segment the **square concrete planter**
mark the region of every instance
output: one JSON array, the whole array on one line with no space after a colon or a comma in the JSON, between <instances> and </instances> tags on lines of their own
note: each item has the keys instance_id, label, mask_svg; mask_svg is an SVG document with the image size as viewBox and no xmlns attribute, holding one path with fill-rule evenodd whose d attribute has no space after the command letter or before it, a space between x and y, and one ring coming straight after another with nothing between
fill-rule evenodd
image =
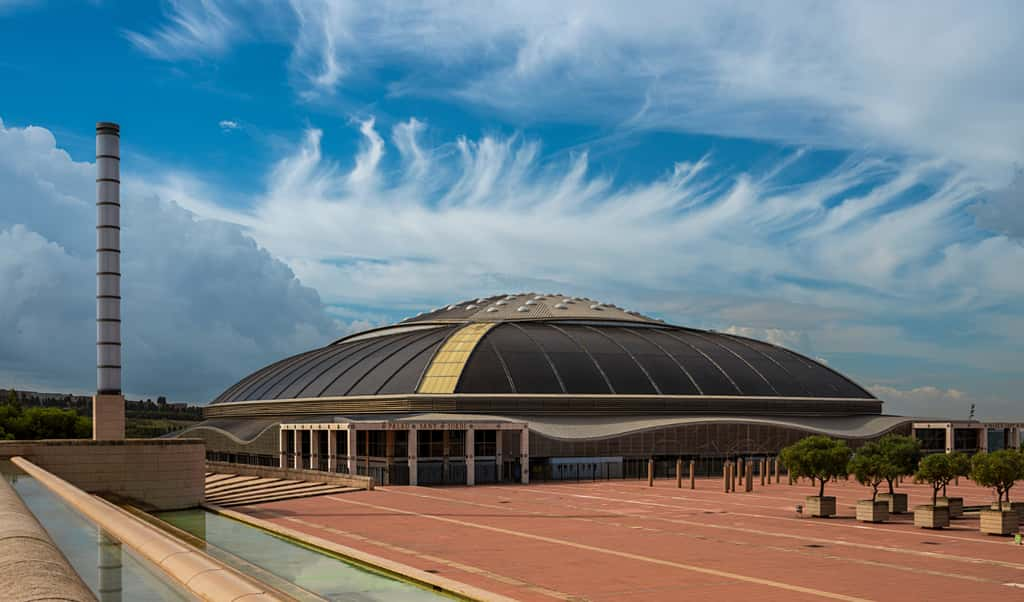
<instances>
[{"instance_id":1,"label":"square concrete planter","mask_svg":"<svg viewBox=\"0 0 1024 602\"><path fill-rule=\"evenodd\" d=\"M944 528L949 526L949 512L947 507L927 505L919 505L914 508L914 523L915 527L934 529Z\"/></svg>"},{"instance_id":2,"label":"square concrete planter","mask_svg":"<svg viewBox=\"0 0 1024 602\"><path fill-rule=\"evenodd\" d=\"M980 513L980 532L995 535L1011 535L1016 531L1019 523L1019 518L1017 513L1012 510L1005 510L1001 512L998 510L982 510Z\"/></svg>"},{"instance_id":3,"label":"square concrete planter","mask_svg":"<svg viewBox=\"0 0 1024 602\"><path fill-rule=\"evenodd\" d=\"M963 515L963 497L937 497L937 505L941 507L947 507L949 510L949 515L951 519L961 518Z\"/></svg>"},{"instance_id":4,"label":"square concrete planter","mask_svg":"<svg viewBox=\"0 0 1024 602\"><path fill-rule=\"evenodd\" d=\"M885 501L859 500L856 509L856 517L858 521L864 522L879 523L888 520L889 516L889 503Z\"/></svg>"},{"instance_id":5,"label":"square concrete planter","mask_svg":"<svg viewBox=\"0 0 1024 602\"><path fill-rule=\"evenodd\" d=\"M833 496L826 496L822 497L816 496L807 496L805 502L805 507L810 516L815 517L829 517L835 515L836 511L836 498Z\"/></svg>"},{"instance_id":6,"label":"square concrete planter","mask_svg":"<svg viewBox=\"0 0 1024 602\"><path fill-rule=\"evenodd\" d=\"M877 496L878 501L884 501L888 503L888 509L890 514L906 514L908 511L908 494L902 493L889 494L887 493L882 493Z\"/></svg>"},{"instance_id":7,"label":"square concrete planter","mask_svg":"<svg viewBox=\"0 0 1024 602\"><path fill-rule=\"evenodd\" d=\"M1024 522L1024 502L1012 502L1008 503L1004 502L1002 506L1003 511L1013 511L1017 513L1019 521ZM1000 506L997 503L993 503L990 509L998 511Z\"/></svg>"}]
</instances>

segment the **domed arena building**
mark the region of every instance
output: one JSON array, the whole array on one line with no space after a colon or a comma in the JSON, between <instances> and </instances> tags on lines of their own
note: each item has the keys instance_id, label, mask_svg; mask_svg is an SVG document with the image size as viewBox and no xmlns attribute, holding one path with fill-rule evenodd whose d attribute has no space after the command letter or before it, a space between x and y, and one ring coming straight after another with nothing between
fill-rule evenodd
<instances>
[{"instance_id":1,"label":"domed arena building","mask_svg":"<svg viewBox=\"0 0 1024 602\"><path fill-rule=\"evenodd\" d=\"M369 475L384 484L421 484L631 477L646 474L648 459L656 459L659 472L670 472L679 458L698 461L701 473L714 474L728 458L772 455L807 434L826 434L856 443L895 431L910 434L911 419L882 415L882 402L849 378L819 362L779 346L731 334L680 327L592 299L530 293L489 297L454 304L388 326L362 332L264 367L229 387L205 409L206 420L181 434L206 439L209 459Z\"/></svg>"}]
</instances>

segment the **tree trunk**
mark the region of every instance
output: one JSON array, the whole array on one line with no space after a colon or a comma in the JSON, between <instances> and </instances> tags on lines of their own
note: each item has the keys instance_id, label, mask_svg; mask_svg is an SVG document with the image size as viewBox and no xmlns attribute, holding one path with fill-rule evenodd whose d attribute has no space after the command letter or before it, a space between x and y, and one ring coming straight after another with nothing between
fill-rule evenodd
<instances>
[{"instance_id":1,"label":"tree trunk","mask_svg":"<svg viewBox=\"0 0 1024 602\"><path fill-rule=\"evenodd\" d=\"M824 497L824 491L826 480L821 478L820 482L819 497Z\"/></svg>"},{"instance_id":2,"label":"tree trunk","mask_svg":"<svg viewBox=\"0 0 1024 602\"><path fill-rule=\"evenodd\" d=\"M893 479L886 479L888 484L889 492L890 495L895 495L893 483Z\"/></svg>"}]
</instances>

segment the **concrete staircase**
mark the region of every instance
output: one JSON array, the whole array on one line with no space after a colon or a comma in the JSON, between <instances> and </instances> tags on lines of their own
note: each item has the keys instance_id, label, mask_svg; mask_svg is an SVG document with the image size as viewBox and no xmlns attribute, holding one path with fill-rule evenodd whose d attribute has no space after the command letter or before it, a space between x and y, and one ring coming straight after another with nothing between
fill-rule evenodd
<instances>
[{"instance_id":1,"label":"concrete staircase","mask_svg":"<svg viewBox=\"0 0 1024 602\"><path fill-rule=\"evenodd\" d=\"M365 488L338 485L321 482L270 477L251 476L225 473L207 472L205 476L205 503L226 507L256 504L330 494L336 494L362 490Z\"/></svg>"}]
</instances>

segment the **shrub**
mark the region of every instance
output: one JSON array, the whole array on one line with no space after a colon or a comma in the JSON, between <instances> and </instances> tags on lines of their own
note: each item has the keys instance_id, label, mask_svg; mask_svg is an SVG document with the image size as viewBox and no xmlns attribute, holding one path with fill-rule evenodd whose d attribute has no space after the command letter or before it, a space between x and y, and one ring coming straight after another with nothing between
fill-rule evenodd
<instances>
[{"instance_id":1,"label":"shrub","mask_svg":"<svg viewBox=\"0 0 1024 602\"><path fill-rule=\"evenodd\" d=\"M845 442L832 439L826 436L817 435L805 438L783 449L780 455L784 464L793 476L816 479L820 482L819 496L823 497L825 484L829 479L841 476L847 476L851 452Z\"/></svg>"}]
</instances>

